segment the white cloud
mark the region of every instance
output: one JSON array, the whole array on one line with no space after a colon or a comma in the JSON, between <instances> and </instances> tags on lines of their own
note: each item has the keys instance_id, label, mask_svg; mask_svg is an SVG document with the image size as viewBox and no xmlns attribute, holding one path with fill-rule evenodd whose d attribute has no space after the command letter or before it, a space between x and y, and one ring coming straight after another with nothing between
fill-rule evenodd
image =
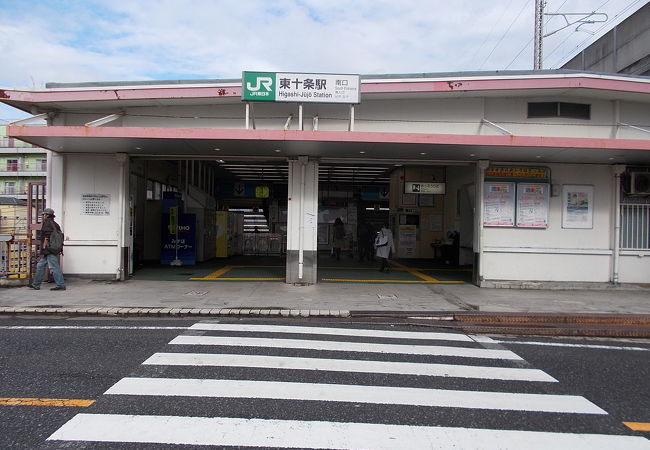
<instances>
[{"instance_id":1,"label":"white cloud","mask_svg":"<svg viewBox=\"0 0 650 450\"><path fill-rule=\"evenodd\" d=\"M92 1L63 2L35 0L29 3L5 0L0 7L0 47L5 63L0 74L0 87L43 87L46 81L73 82L108 80L141 80L163 78L238 78L243 70L277 70L313 72L378 73L399 73L485 70L530 69L532 65L533 0L496 0L488 2L474 0L440 1L403 0L399 2L384 0L278 0L271 2L260 0L140 0L136 2ZM557 65L580 42L597 38L571 28L546 39L545 47L550 54L546 65ZM611 18L635 0L548 0L547 11L590 11L602 5ZM646 2L638 0L628 14ZM555 26L562 19L554 19L549 25ZM596 30L600 25L590 25L587 29Z\"/></svg>"}]
</instances>

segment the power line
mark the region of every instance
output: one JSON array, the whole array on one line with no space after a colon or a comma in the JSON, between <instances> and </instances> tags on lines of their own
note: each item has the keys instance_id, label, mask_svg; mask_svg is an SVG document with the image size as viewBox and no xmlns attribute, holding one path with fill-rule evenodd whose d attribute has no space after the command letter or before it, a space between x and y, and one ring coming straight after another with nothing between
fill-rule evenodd
<instances>
[{"instance_id":1,"label":"power line","mask_svg":"<svg viewBox=\"0 0 650 450\"><path fill-rule=\"evenodd\" d=\"M602 29L609 25L613 22L619 17L642 0L636 0L625 7L609 21L604 23L599 29L594 32L594 35L598 34ZM568 52L557 60L561 62L569 55L578 53L583 45L590 40L594 36L589 36L584 40L580 43L574 47ZM558 66L560 64L558 61Z\"/></svg>"},{"instance_id":2,"label":"power line","mask_svg":"<svg viewBox=\"0 0 650 450\"><path fill-rule=\"evenodd\" d=\"M528 3L530 3L530 0L526 0L523 6L517 15L511 23L507 29L496 44L492 50L485 59L481 65L480 64L479 70L481 70L483 66L488 60L503 40L510 30L514 24L519 18L525 9Z\"/></svg>"},{"instance_id":3,"label":"power line","mask_svg":"<svg viewBox=\"0 0 650 450\"><path fill-rule=\"evenodd\" d=\"M506 12L510 10L510 7L513 1L514 0L510 0L507 6L503 9L501 14L499 18L493 23L492 27L488 33L487 37L477 49L470 60L470 61L474 61L480 51L484 46L487 42L492 40L492 34L496 27L501 21Z\"/></svg>"},{"instance_id":4,"label":"power line","mask_svg":"<svg viewBox=\"0 0 650 450\"><path fill-rule=\"evenodd\" d=\"M530 45L533 41L534 38L530 38L526 44L524 46L517 54L510 63L506 66L504 70L507 70L519 57ZM562 4L559 6L555 12L556 14L568 0L564 0ZM549 17L544 24L546 26L551 19L551 17Z\"/></svg>"},{"instance_id":5,"label":"power line","mask_svg":"<svg viewBox=\"0 0 650 450\"><path fill-rule=\"evenodd\" d=\"M567 34L567 35L564 40L563 40L549 53L544 57L544 62L548 58L571 37L577 30L577 29L571 33ZM594 13L601 8L607 4L611 0L606 0L606 1L595 9L592 13ZM606 21L601 27L601 28L605 26L610 21Z\"/></svg>"}]
</instances>

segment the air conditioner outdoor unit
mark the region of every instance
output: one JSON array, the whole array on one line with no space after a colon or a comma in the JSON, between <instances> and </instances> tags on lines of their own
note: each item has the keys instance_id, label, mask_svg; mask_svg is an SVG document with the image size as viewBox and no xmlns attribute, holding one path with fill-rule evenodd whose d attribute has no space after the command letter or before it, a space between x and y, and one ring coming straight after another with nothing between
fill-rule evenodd
<instances>
[{"instance_id":1,"label":"air conditioner outdoor unit","mask_svg":"<svg viewBox=\"0 0 650 450\"><path fill-rule=\"evenodd\" d=\"M650 195L650 172L632 172L631 175L631 194L645 194Z\"/></svg>"}]
</instances>

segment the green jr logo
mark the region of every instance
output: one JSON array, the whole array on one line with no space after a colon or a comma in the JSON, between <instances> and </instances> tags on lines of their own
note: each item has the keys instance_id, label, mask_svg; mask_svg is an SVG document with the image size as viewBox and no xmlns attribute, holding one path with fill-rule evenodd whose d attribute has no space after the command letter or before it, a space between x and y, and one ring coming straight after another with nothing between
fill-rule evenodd
<instances>
[{"instance_id":1,"label":"green jr logo","mask_svg":"<svg viewBox=\"0 0 650 450\"><path fill-rule=\"evenodd\" d=\"M275 79L275 73L244 72L243 77L242 96L242 100L257 101L275 101L275 93L274 89Z\"/></svg>"}]
</instances>

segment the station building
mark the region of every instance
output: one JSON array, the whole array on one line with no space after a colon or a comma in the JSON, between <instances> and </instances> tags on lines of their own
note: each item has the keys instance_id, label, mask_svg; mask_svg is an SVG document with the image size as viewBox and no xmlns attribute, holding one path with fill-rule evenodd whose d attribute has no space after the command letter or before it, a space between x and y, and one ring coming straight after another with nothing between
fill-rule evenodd
<instances>
[{"instance_id":1,"label":"station building","mask_svg":"<svg viewBox=\"0 0 650 450\"><path fill-rule=\"evenodd\" d=\"M242 79L177 81L48 84L45 90L0 90L0 101L46 121L41 126L28 119L7 126L8 136L53 151L48 170L47 198L66 234L65 274L118 280L128 278L142 261L191 264L244 252L251 234L286 257L285 283L310 284L318 282L319 255L330 255L333 219L340 216L347 226L350 252L359 238L361 224L370 224L376 231L385 221L394 232L397 260L441 260L442 264L469 267L476 286L535 286L550 283L648 283L650 269L650 77L554 69L550 71L377 75L243 73ZM347 84L349 97L280 96L283 81L316 91L316 80ZM275 98L255 97L269 77L274 79ZM246 229L241 222L241 211L249 215Z\"/></svg>"}]
</instances>

